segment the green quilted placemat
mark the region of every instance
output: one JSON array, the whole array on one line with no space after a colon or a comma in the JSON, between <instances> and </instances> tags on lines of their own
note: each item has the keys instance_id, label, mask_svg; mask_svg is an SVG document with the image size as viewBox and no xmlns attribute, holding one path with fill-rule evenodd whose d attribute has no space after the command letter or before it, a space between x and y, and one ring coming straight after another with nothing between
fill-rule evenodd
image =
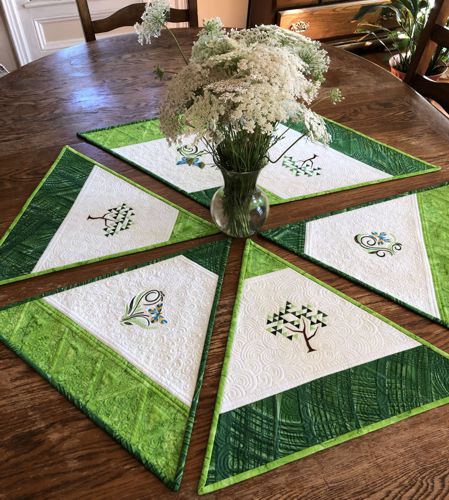
<instances>
[{"instance_id":1,"label":"green quilted placemat","mask_svg":"<svg viewBox=\"0 0 449 500\"><path fill-rule=\"evenodd\" d=\"M180 486L201 386L219 296L230 244L226 239L194 248L153 262L74 286L0 310L0 339L12 349L171 488L177 490Z\"/></svg>"},{"instance_id":2,"label":"green quilted placemat","mask_svg":"<svg viewBox=\"0 0 449 500\"><path fill-rule=\"evenodd\" d=\"M300 255L320 264L437 322L449 327L449 182L439 186L420 189L388 198L325 214L321 216L279 227L262 233L268 239Z\"/></svg>"},{"instance_id":3,"label":"green quilted placemat","mask_svg":"<svg viewBox=\"0 0 449 500\"><path fill-rule=\"evenodd\" d=\"M210 235L218 232L215 226L70 148L65 147L51 168L0 241L0 284L19 280L32 276L79 265Z\"/></svg>"},{"instance_id":4,"label":"green quilted placemat","mask_svg":"<svg viewBox=\"0 0 449 500\"><path fill-rule=\"evenodd\" d=\"M324 119L332 138L331 146L327 147L304 138L283 154L303 133L301 126L293 125L289 131L284 125L279 125L279 132L285 132L285 137L270 150L270 158L274 161L264 168L259 178L259 185L267 194L273 205L357 187L435 171L439 168L417 159L330 120ZM153 119L79 133L80 137L141 169L204 205L209 206L214 193L222 183L222 176L214 166L211 156L206 153L201 145L195 146L188 137L181 147L169 147L160 130L158 119Z\"/></svg>"},{"instance_id":5,"label":"green quilted placemat","mask_svg":"<svg viewBox=\"0 0 449 500\"><path fill-rule=\"evenodd\" d=\"M269 471L275 468L449 402L449 355L282 259L249 241L245 250L234 312L199 490L201 494L208 493Z\"/></svg>"}]
</instances>

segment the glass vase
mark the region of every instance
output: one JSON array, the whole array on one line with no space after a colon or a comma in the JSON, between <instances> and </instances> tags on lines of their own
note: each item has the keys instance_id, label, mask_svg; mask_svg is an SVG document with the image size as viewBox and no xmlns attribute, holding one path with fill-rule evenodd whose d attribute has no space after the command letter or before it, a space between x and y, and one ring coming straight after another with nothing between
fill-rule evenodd
<instances>
[{"instance_id":1,"label":"glass vase","mask_svg":"<svg viewBox=\"0 0 449 500\"><path fill-rule=\"evenodd\" d=\"M257 179L262 169L248 172L236 172L220 169L224 180L224 186L218 189L213 196L211 204L211 214L214 221L221 231L230 236L243 238L248 237L256 233L262 226L268 217L269 209L269 202L267 197L257 186Z\"/></svg>"}]
</instances>

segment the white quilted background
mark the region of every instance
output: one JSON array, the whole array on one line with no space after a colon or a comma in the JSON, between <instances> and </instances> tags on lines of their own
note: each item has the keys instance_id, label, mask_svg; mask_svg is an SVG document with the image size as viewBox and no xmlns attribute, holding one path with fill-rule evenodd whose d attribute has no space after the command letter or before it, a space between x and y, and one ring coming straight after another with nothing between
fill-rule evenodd
<instances>
[{"instance_id":1,"label":"white quilted background","mask_svg":"<svg viewBox=\"0 0 449 500\"><path fill-rule=\"evenodd\" d=\"M164 261L56 294L44 299L113 349L144 373L187 405L191 404L197 379L205 338L218 280L218 276L183 256L178 256ZM165 295L163 309L163 314L168 323L150 331L134 325L121 325L121 319L130 300L139 293L154 289L161 290Z\"/></svg>"},{"instance_id":2,"label":"white quilted background","mask_svg":"<svg viewBox=\"0 0 449 500\"><path fill-rule=\"evenodd\" d=\"M440 317L429 263L423 237L418 204L416 195L410 195L308 222L306 228L306 236L305 253L361 281L393 296L435 317ZM392 233L403 248L392 256L388 254L383 258L368 253L353 240L357 234L369 234L373 231Z\"/></svg>"},{"instance_id":3,"label":"white quilted background","mask_svg":"<svg viewBox=\"0 0 449 500\"><path fill-rule=\"evenodd\" d=\"M32 272L36 272L81 261L88 260L164 242L170 239L179 212L176 208L154 197L135 186L97 166L95 166L63 222L55 234L34 268ZM111 236L106 236L103 230L104 224L102 220L88 220L88 216L97 217L103 216L109 209L117 206L125 203L135 211L134 221L130 228L119 232Z\"/></svg>"},{"instance_id":4,"label":"white quilted background","mask_svg":"<svg viewBox=\"0 0 449 500\"><path fill-rule=\"evenodd\" d=\"M244 280L243 290L222 403L221 413L226 412L333 373L418 346L417 342L393 327L371 315L327 289L291 269L286 269ZM301 333L299 339L293 340L266 332L266 317L285 305L286 299L297 306L311 305L328 314L327 322L310 341L316 351L308 353Z\"/></svg>"}]
</instances>

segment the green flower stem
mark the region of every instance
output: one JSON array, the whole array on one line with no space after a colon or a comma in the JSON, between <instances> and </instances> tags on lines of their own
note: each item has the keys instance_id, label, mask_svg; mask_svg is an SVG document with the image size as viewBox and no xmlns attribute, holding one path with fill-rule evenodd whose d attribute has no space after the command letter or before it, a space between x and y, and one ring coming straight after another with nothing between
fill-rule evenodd
<instances>
[{"instance_id":1,"label":"green flower stem","mask_svg":"<svg viewBox=\"0 0 449 500\"><path fill-rule=\"evenodd\" d=\"M186 65L188 65L188 61L182 50L180 45L175 35L171 29L165 24L164 25L164 26L173 38L180 53Z\"/></svg>"},{"instance_id":2,"label":"green flower stem","mask_svg":"<svg viewBox=\"0 0 449 500\"><path fill-rule=\"evenodd\" d=\"M261 169L251 172L240 173L238 172L230 172L225 170L221 170L224 180L223 211L228 221L227 230L229 235L236 237L246 237L251 234L250 207L253 195L256 189L257 179Z\"/></svg>"}]
</instances>

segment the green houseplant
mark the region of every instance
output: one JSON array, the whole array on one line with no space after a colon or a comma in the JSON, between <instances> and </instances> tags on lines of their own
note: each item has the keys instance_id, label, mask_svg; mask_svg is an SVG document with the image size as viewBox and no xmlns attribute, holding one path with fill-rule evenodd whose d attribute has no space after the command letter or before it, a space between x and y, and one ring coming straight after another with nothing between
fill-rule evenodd
<instances>
[{"instance_id":1,"label":"green houseplant","mask_svg":"<svg viewBox=\"0 0 449 500\"><path fill-rule=\"evenodd\" d=\"M428 20L430 12L434 4L433 0L394 0L390 3L383 5L373 5L361 7L354 19L360 21L358 31L363 34L372 36L382 44L390 55L389 61L392 73L400 78L404 77L409 67L411 59L416 49L419 38ZM446 71L449 63L449 49L440 47L435 53L426 72L426 76L436 79ZM376 23L363 21L364 17L376 11L380 14Z\"/></svg>"}]
</instances>

